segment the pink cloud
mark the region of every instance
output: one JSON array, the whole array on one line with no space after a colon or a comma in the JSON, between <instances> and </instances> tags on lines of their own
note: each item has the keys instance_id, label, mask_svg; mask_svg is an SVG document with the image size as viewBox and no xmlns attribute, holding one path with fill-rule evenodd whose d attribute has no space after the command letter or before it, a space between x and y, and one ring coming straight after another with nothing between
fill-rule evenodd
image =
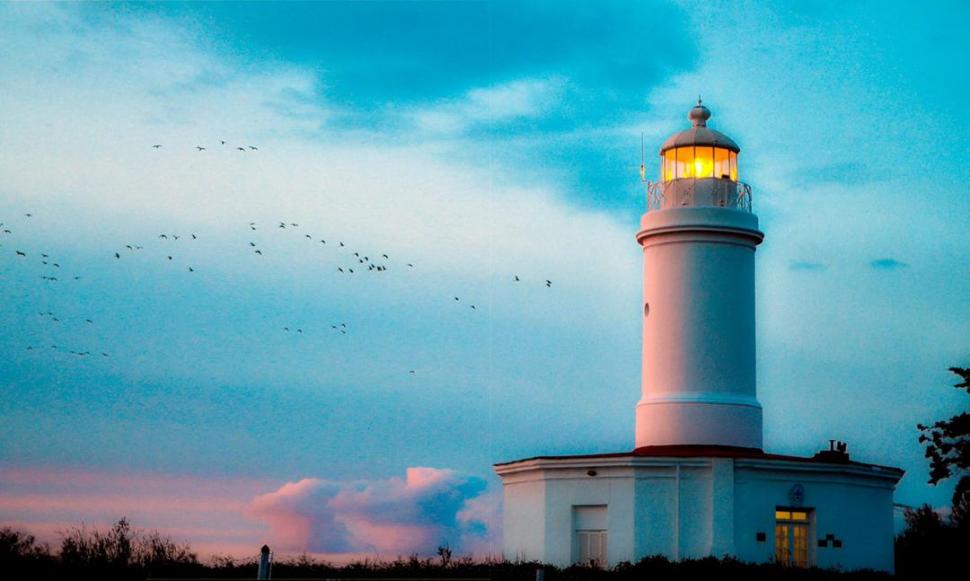
<instances>
[{"instance_id":1,"label":"pink cloud","mask_svg":"<svg viewBox=\"0 0 970 581\"><path fill-rule=\"evenodd\" d=\"M50 467L20 467L0 465L0 525L17 527L32 532L42 541L58 546L62 532L82 524L94 528L107 528L123 516L128 517L137 528L154 529L180 542L188 542L204 557L213 554L231 554L237 556L254 556L265 539L265 527L247 518L246 513L252 496L276 484L267 481L239 478L211 477L157 473L134 473Z\"/></svg>"},{"instance_id":2,"label":"pink cloud","mask_svg":"<svg viewBox=\"0 0 970 581\"><path fill-rule=\"evenodd\" d=\"M367 554L388 557L411 554L433 554L438 545L447 544L458 553L469 553L486 546L496 520L497 504L491 495L483 494L486 486L484 480L445 469L414 467L407 469L405 478L393 477L385 480L340 482L311 478L285 484L275 491L258 496L252 502L250 514L268 524L277 550L331 554Z\"/></svg>"}]
</instances>

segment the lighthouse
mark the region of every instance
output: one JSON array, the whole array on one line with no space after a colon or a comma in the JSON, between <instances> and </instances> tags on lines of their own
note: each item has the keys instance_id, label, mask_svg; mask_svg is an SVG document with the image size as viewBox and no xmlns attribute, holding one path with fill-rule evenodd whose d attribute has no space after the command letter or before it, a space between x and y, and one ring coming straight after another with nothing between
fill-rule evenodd
<instances>
[{"instance_id":1,"label":"lighthouse","mask_svg":"<svg viewBox=\"0 0 970 581\"><path fill-rule=\"evenodd\" d=\"M493 465L503 484L504 557L564 566L577 563L606 567L657 555L677 559L727 555L754 563L774 562L793 567L893 570L893 493L904 473L901 469L851 460L846 443L834 441L811 457L766 453L762 435L763 411L757 396L755 313L756 250L765 238L754 210L751 187L740 180L738 143L709 125L713 113L699 100L686 114L690 125L660 145L655 180L648 180L646 163L640 166L646 189L646 209L634 238L643 251L642 373L632 449L612 453L532 457ZM784 389L811 388L794 384Z\"/></svg>"},{"instance_id":2,"label":"lighthouse","mask_svg":"<svg viewBox=\"0 0 970 581\"><path fill-rule=\"evenodd\" d=\"M699 101L687 114L692 126L670 137L660 149L661 181L649 184L648 211L643 216L637 240L643 249L643 359L642 396L636 408L636 446L677 445L718 445L762 449L762 411L756 396L754 251L764 238L751 207L751 188L738 181L739 147L727 136L706 126L712 112Z\"/></svg>"}]
</instances>

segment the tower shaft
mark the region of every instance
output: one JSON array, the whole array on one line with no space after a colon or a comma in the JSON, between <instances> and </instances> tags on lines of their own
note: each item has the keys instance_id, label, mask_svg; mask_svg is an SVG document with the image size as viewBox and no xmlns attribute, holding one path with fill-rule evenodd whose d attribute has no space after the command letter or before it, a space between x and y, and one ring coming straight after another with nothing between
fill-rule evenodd
<instances>
[{"instance_id":1,"label":"tower shaft","mask_svg":"<svg viewBox=\"0 0 970 581\"><path fill-rule=\"evenodd\" d=\"M755 214L735 208L683 206L649 211L642 218L637 238L644 250L644 294L642 396L636 408L636 446L681 445L712 445L762 448L762 412L756 396L754 269L755 247L763 240Z\"/></svg>"}]
</instances>

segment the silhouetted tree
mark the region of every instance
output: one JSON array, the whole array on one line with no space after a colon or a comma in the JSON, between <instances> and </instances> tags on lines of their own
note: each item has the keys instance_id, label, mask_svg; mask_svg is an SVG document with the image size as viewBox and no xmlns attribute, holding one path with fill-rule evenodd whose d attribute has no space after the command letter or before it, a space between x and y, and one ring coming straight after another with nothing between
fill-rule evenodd
<instances>
[{"instance_id":1,"label":"silhouetted tree","mask_svg":"<svg viewBox=\"0 0 970 581\"><path fill-rule=\"evenodd\" d=\"M970 466L970 414L965 411L946 420L940 420L929 426L918 423L917 428L922 432L918 440L926 446L925 455L930 461L930 483L935 485L942 480L952 477L959 477L952 500L951 521L953 525L962 528L970 527L970 474L966 474ZM953 367L949 369L962 380L953 386L965 390L970 394L970 369Z\"/></svg>"},{"instance_id":2,"label":"silhouetted tree","mask_svg":"<svg viewBox=\"0 0 970 581\"><path fill-rule=\"evenodd\" d=\"M452 551L448 543L437 547L437 554L440 558L442 567L448 567L451 561L452 557Z\"/></svg>"}]
</instances>

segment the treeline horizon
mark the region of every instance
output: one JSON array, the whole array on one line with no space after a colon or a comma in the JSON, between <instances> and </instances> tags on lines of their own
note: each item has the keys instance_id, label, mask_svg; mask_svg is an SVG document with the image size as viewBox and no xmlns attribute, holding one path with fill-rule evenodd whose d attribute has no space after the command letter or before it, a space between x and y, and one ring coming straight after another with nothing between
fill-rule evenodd
<instances>
[{"instance_id":1,"label":"treeline horizon","mask_svg":"<svg viewBox=\"0 0 970 581\"><path fill-rule=\"evenodd\" d=\"M796 569L775 564L746 563L729 556L672 561L662 556L649 556L635 563L624 562L607 569L578 565L562 568L538 562L516 562L495 558L454 557L448 545L436 547L432 556L413 555L386 560L369 558L344 564L336 564L305 554L277 557L272 564L272 577L294 579L368 579L387 578L537 581L537 570L542 569L545 581L629 581L643 579L782 579L827 580L924 579L942 576L970 565L966 552L970 539L967 522L944 518L927 505L906 512L907 527L896 539L896 575L869 570ZM177 542L155 531L133 528L127 518L122 518L108 530L79 526L62 531L60 545L55 549L24 530L0 526L0 569L10 578L56 578L133 580L150 579L240 579L257 577L258 547L252 557L241 558L215 554L203 562L189 544Z\"/></svg>"}]
</instances>

